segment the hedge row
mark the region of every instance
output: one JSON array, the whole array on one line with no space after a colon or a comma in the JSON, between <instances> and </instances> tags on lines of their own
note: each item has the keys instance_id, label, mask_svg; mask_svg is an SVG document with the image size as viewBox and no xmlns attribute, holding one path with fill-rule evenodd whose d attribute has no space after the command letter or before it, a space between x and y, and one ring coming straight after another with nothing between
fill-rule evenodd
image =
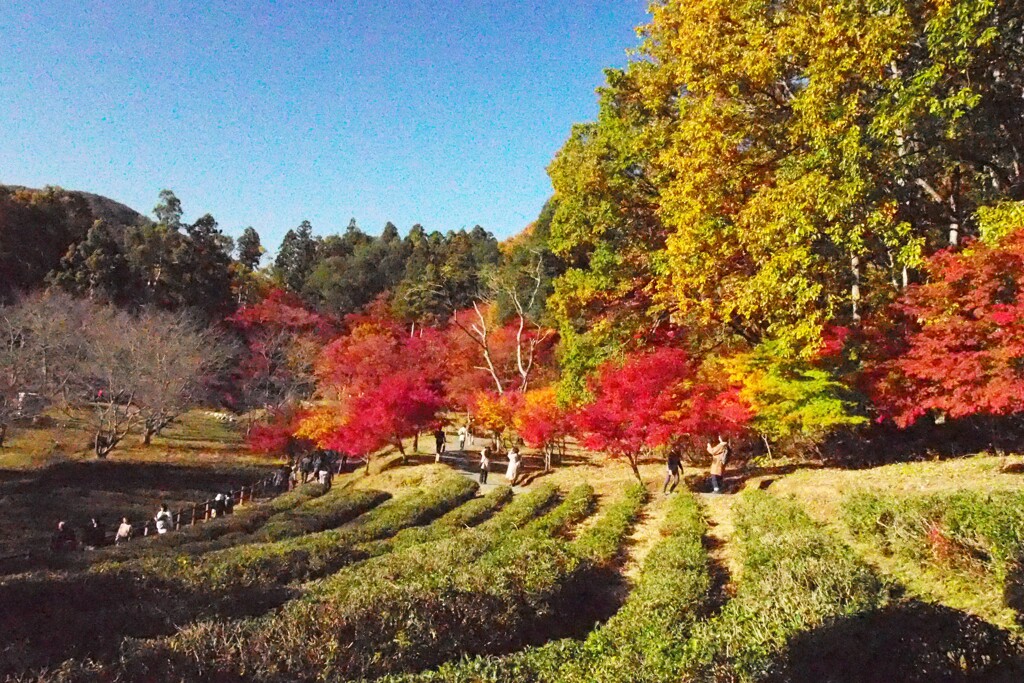
<instances>
[{"instance_id":1,"label":"hedge row","mask_svg":"<svg viewBox=\"0 0 1024 683\"><path fill-rule=\"evenodd\" d=\"M813 521L795 501L777 498L764 491L753 490L744 493L733 507L735 518L735 540L739 547L743 569L735 595L715 617L697 624L680 666L693 680L759 680L779 673L785 662L786 650L790 639L839 619L874 610L888 601L890 591L873 569L853 554L851 550L823 526Z\"/></svg>"},{"instance_id":2,"label":"hedge row","mask_svg":"<svg viewBox=\"0 0 1024 683\"><path fill-rule=\"evenodd\" d=\"M330 573L341 565L366 556L353 549L356 544L389 535L406 526L428 522L475 494L478 485L452 472L436 486L392 500L338 530L267 544L244 545L194 558L161 556L97 565L89 571L71 575L30 577L0 586L0 597L4 602L4 642L0 670L6 673L43 665L68 657L90 656L105 659L113 654L125 636L149 638L173 633L179 625L204 618L237 618L260 613L283 602L291 594L279 586L292 580ZM388 497L376 491L349 491L334 500L347 514Z\"/></svg>"},{"instance_id":3,"label":"hedge row","mask_svg":"<svg viewBox=\"0 0 1024 683\"><path fill-rule=\"evenodd\" d=\"M472 499L442 516L427 526L406 528L391 538L360 544L357 549L368 557L374 557L393 552L399 552L413 546L445 539L461 531L478 525L508 503L512 496L511 487L503 486L494 489L484 496Z\"/></svg>"},{"instance_id":4,"label":"hedge row","mask_svg":"<svg viewBox=\"0 0 1024 683\"><path fill-rule=\"evenodd\" d=\"M298 487L272 499L238 507L232 515L224 516L191 526L187 526L168 534L156 535L137 541L106 549L95 555L96 560L120 560L144 555L165 554L170 551L192 553L214 549L213 543L229 537L235 540L252 533L276 517L310 502L327 493L327 488L315 482Z\"/></svg>"},{"instance_id":5,"label":"hedge row","mask_svg":"<svg viewBox=\"0 0 1024 683\"><path fill-rule=\"evenodd\" d=\"M138 648L123 679L151 676L161 679L306 680L321 678L344 679L353 675L435 663L485 642L498 641L543 606L542 586L555 586L576 563L563 541L539 537L535 534L558 531L583 519L593 507L594 495L588 486L573 491L547 515L560 523L523 524L548 505L555 492L549 487L520 496L489 521L446 540L410 546L403 551L381 556L321 582L303 598L289 603L277 614L232 624L209 622L193 625L159 646Z\"/></svg>"},{"instance_id":6,"label":"hedge row","mask_svg":"<svg viewBox=\"0 0 1024 683\"><path fill-rule=\"evenodd\" d=\"M149 641L129 641L118 665L98 661L70 661L54 671L42 673L38 681L73 681L202 680L220 675L232 680L253 677L252 671L246 672L253 656L249 645L240 645L256 632L268 633L281 616L268 616L260 619L226 622L221 620L196 623L186 627L173 637ZM556 487L544 485L528 493L518 495L499 512L477 528L452 537L442 534L441 528L450 532L461 508L457 508L423 529L444 540L416 545L410 540L405 548L349 568L312 584L310 595L329 596L346 584L357 586L368 577L387 570L398 576L402 573L396 567L398 558L414 556L420 561L407 563L410 572L416 566L423 567L428 558L444 566L444 557L454 557L453 549L461 549L462 561L470 554L464 541L466 536L487 537L492 548L515 533L549 506L557 495ZM463 506L479 512L479 500L492 502L506 500L511 491L503 487L482 498L472 500ZM359 547L382 548L372 541ZM396 538L414 530L406 528Z\"/></svg>"},{"instance_id":7,"label":"hedge row","mask_svg":"<svg viewBox=\"0 0 1024 683\"><path fill-rule=\"evenodd\" d=\"M706 525L697 501L691 496L682 495L671 499L667 515L660 532L663 538L650 552L635 586L621 609L602 627L592 632L584 642L564 639L502 657L476 657L442 665L437 670L413 675L386 677L380 683L588 683L595 681L617 683L679 681L679 668L689 633L697 619L706 612L711 578L708 559L702 543ZM584 541L584 536L613 538L615 534L605 531L617 527L620 540L629 528L621 519L636 517L645 491L633 489L605 515L603 520L578 539L577 550L588 556L592 552L590 541ZM608 557L607 550L599 556Z\"/></svg>"},{"instance_id":8,"label":"hedge row","mask_svg":"<svg viewBox=\"0 0 1024 683\"><path fill-rule=\"evenodd\" d=\"M403 528L424 524L458 506L476 493L478 484L454 473L430 488L413 492L385 502L365 515L340 528L274 542L245 545L204 555L193 564L181 564L182 575L191 583L198 583L217 588L275 583L280 584L311 579L329 574L348 564L366 557L357 547L361 543L391 536Z\"/></svg>"}]
</instances>

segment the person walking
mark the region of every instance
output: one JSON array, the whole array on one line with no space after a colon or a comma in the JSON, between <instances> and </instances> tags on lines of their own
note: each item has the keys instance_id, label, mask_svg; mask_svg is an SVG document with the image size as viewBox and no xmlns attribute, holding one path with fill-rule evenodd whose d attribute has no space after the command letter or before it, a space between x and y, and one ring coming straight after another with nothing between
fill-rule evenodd
<instances>
[{"instance_id":1,"label":"person walking","mask_svg":"<svg viewBox=\"0 0 1024 683\"><path fill-rule=\"evenodd\" d=\"M159 511L154 518L157 533L162 535L167 533L171 529L172 521L172 517L166 504L162 504Z\"/></svg>"},{"instance_id":2,"label":"person walking","mask_svg":"<svg viewBox=\"0 0 1024 683\"><path fill-rule=\"evenodd\" d=\"M479 467L480 471L479 476L479 483L484 486L487 482L490 464L489 455L489 450L485 445L480 452L481 459L480 457Z\"/></svg>"},{"instance_id":3,"label":"person walking","mask_svg":"<svg viewBox=\"0 0 1024 683\"><path fill-rule=\"evenodd\" d=\"M105 529L99 519L92 517L82 532L82 545L85 550L94 550L104 545L106 541L106 534Z\"/></svg>"},{"instance_id":4,"label":"person walking","mask_svg":"<svg viewBox=\"0 0 1024 683\"><path fill-rule=\"evenodd\" d=\"M435 462L440 462L442 453L444 453L446 444L446 437L443 428L440 427L434 431L435 445L436 449Z\"/></svg>"},{"instance_id":5,"label":"person walking","mask_svg":"<svg viewBox=\"0 0 1024 683\"><path fill-rule=\"evenodd\" d=\"M682 469L682 464L680 456L677 450L673 448L668 455L666 476L663 488L663 495L667 495L675 490L679 483Z\"/></svg>"},{"instance_id":6,"label":"person walking","mask_svg":"<svg viewBox=\"0 0 1024 683\"><path fill-rule=\"evenodd\" d=\"M459 450L464 452L466 443L468 431L467 427L465 425L461 425L458 431L458 436Z\"/></svg>"},{"instance_id":7,"label":"person walking","mask_svg":"<svg viewBox=\"0 0 1024 683\"><path fill-rule=\"evenodd\" d=\"M520 455L516 447L514 445L508 454L509 461L506 472L506 476L511 486L514 486L518 477L520 465Z\"/></svg>"},{"instance_id":8,"label":"person walking","mask_svg":"<svg viewBox=\"0 0 1024 683\"><path fill-rule=\"evenodd\" d=\"M730 447L727 441L718 436L719 440L713 447L710 441L707 445L707 451L711 455L710 476L712 487L714 493L720 493L722 489L725 467L730 451Z\"/></svg>"}]
</instances>

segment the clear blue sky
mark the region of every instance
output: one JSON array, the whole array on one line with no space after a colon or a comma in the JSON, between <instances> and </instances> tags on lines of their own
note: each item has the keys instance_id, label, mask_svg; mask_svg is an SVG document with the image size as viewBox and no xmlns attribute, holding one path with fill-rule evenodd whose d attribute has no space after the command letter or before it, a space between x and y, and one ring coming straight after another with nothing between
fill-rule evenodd
<instances>
[{"instance_id":1,"label":"clear blue sky","mask_svg":"<svg viewBox=\"0 0 1024 683\"><path fill-rule=\"evenodd\" d=\"M439 231L482 224L500 237L512 235L533 219L552 190L544 169L576 121L593 118L603 67L625 65L625 50L638 44L634 28L646 21L646 0L545 0L531 3L479 0L389 2L385 0L242 2L5 0L0 11L0 183L39 186L50 184L107 195L147 213L163 187L172 188L182 200L188 219L210 211L231 235L252 224L274 250L286 230L309 218L319 235L343 229L354 215L365 231L377 234L388 219L404 232L416 221Z\"/></svg>"}]
</instances>

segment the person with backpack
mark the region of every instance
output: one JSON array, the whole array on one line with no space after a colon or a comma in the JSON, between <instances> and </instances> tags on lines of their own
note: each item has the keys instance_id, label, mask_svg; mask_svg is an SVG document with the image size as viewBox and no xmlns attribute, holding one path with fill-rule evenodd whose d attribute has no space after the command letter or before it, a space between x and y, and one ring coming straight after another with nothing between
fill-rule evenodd
<instances>
[{"instance_id":1,"label":"person with backpack","mask_svg":"<svg viewBox=\"0 0 1024 683\"><path fill-rule=\"evenodd\" d=\"M713 446L710 442L707 445L707 451L711 455L710 476L712 487L714 493L720 493L722 488L724 476L724 470L730 454L731 454L731 448L728 442L719 435L719 440L717 444Z\"/></svg>"}]
</instances>

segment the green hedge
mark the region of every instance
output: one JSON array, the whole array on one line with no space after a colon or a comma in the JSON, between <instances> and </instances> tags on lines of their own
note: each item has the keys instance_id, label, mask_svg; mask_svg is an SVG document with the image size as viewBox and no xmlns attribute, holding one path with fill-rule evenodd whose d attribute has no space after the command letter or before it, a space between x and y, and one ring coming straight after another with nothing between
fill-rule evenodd
<instances>
[{"instance_id":1,"label":"green hedge","mask_svg":"<svg viewBox=\"0 0 1024 683\"><path fill-rule=\"evenodd\" d=\"M588 683L595 681L622 683L681 680L679 666L691 628L706 611L711 580L708 558L701 541L707 527L698 504L691 495L673 497L660 532L663 538L650 552L635 586L620 610L603 626L594 631L583 641L564 639L502 657L478 657L445 664L434 671L413 675L386 677L380 683L477 683ZM585 537L610 539L601 547L610 548L616 534L606 530L617 528L620 540L630 527L620 521L638 514L645 491L633 489L606 513L602 522L591 528L577 540L578 551L590 556L592 545ZM603 550L598 556L607 557L609 553Z\"/></svg>"},{"instance_id":2,"label":"green hedge","mask_svg":"<svg viewBox=\"0 0 1024 683\"><path fill-rule=\"evenodd\" d=\"M391 538L365 543L358 546L359 552L369 557L373 557L403 550L416 545L443 540L463 530L476 526L492 515L512 498L511 487L503 486L494 489L484 496L475 498L452 510L425 527L413 527L404 529Z\"/></svg>"},{"instance_id":3,"label":"green hedge","mask_svg":"<svg viewBox=\"0 0 1024 683\"><path fill-rule=\"evenodd\" d=\"M478 526L442 540L411 545L339 573L314 585L305 598L290 602L280 612L262 618L231 623L209 622L194 624L170 639L137 647L125 659L124 678L278 680L312 679L330 670L332 677L344 678L354 667L370 661L370 667L409 666L424 655L431 662L459 651L469 635L477 643L485 633L491 639L495 603L506 614L514 594L522 599L523 589L538 588L538 576L548 577L541 582L552 586L564 575L563 566L579 562L565 550L565 541L537 538L536 534L559 531L587 516L595 498L589 487L572 492L546 516L560 521L534 524L529 521L550 504L556 490L547 486L514 498L501 512ZM506 593L480 590L479 583L499 572L517 575L516 566L529 566L526 576L502 583ZM458 627L458 639L449 639L452 627ZM528 565L521 564L525 557L534 560Z\"/></svg>"},{"instance_id":4,"label":"green hedge","mask_svg":"<svg viewBox=\"0 0 1024 683\"><path fill-rule=\"evenodd\" d=\"M301 506L327 493L327 488L315 482L298 487L273 499L236 507L234 514L217 518L191 526L184 527L171 533L152 536L105 549L95 554L94 561L121 560L139 556L165 554L169 551L196 554L221 547L227 547L255 531L272 519L293 509Z\"/></svg>"},{"instance_id":5,"label":"green hedge","mask_svg":"<svg viewBox=\"0 0 1024 683\"><path fill-rule=\"evenodd\" d=\"M821 525L813 521L797 502L776 497L762 491L747 491L734 504L736 542L741 553L743 569L735 595L715 618L697 624L680 667L696 680L758 680L776 673L784 661L788 641L794 636L822 626L834 620L874 610L887 602L890 591L874 570L856 556L851 549Z\"/></svg>"},{"instance_id":6,"label":"green hedge","mask_svg":"<svg viewBox=\"0 0 1024 683\"><path fill-rule=\"evenodd\" d=\"M188 582L205 584L215 587L242 586L271 583L286 583L324 576L352 562L366 557L356 546L362 543L390 536L407 527L424 524L456 507L473 496L479 485L464 477L453 473L431 488L416 491L388 501L373 509L367 514L340 528L274 542L243 545L204 555L192 564L180 563L181 572Z\"/></svg>"}]
</instances>

